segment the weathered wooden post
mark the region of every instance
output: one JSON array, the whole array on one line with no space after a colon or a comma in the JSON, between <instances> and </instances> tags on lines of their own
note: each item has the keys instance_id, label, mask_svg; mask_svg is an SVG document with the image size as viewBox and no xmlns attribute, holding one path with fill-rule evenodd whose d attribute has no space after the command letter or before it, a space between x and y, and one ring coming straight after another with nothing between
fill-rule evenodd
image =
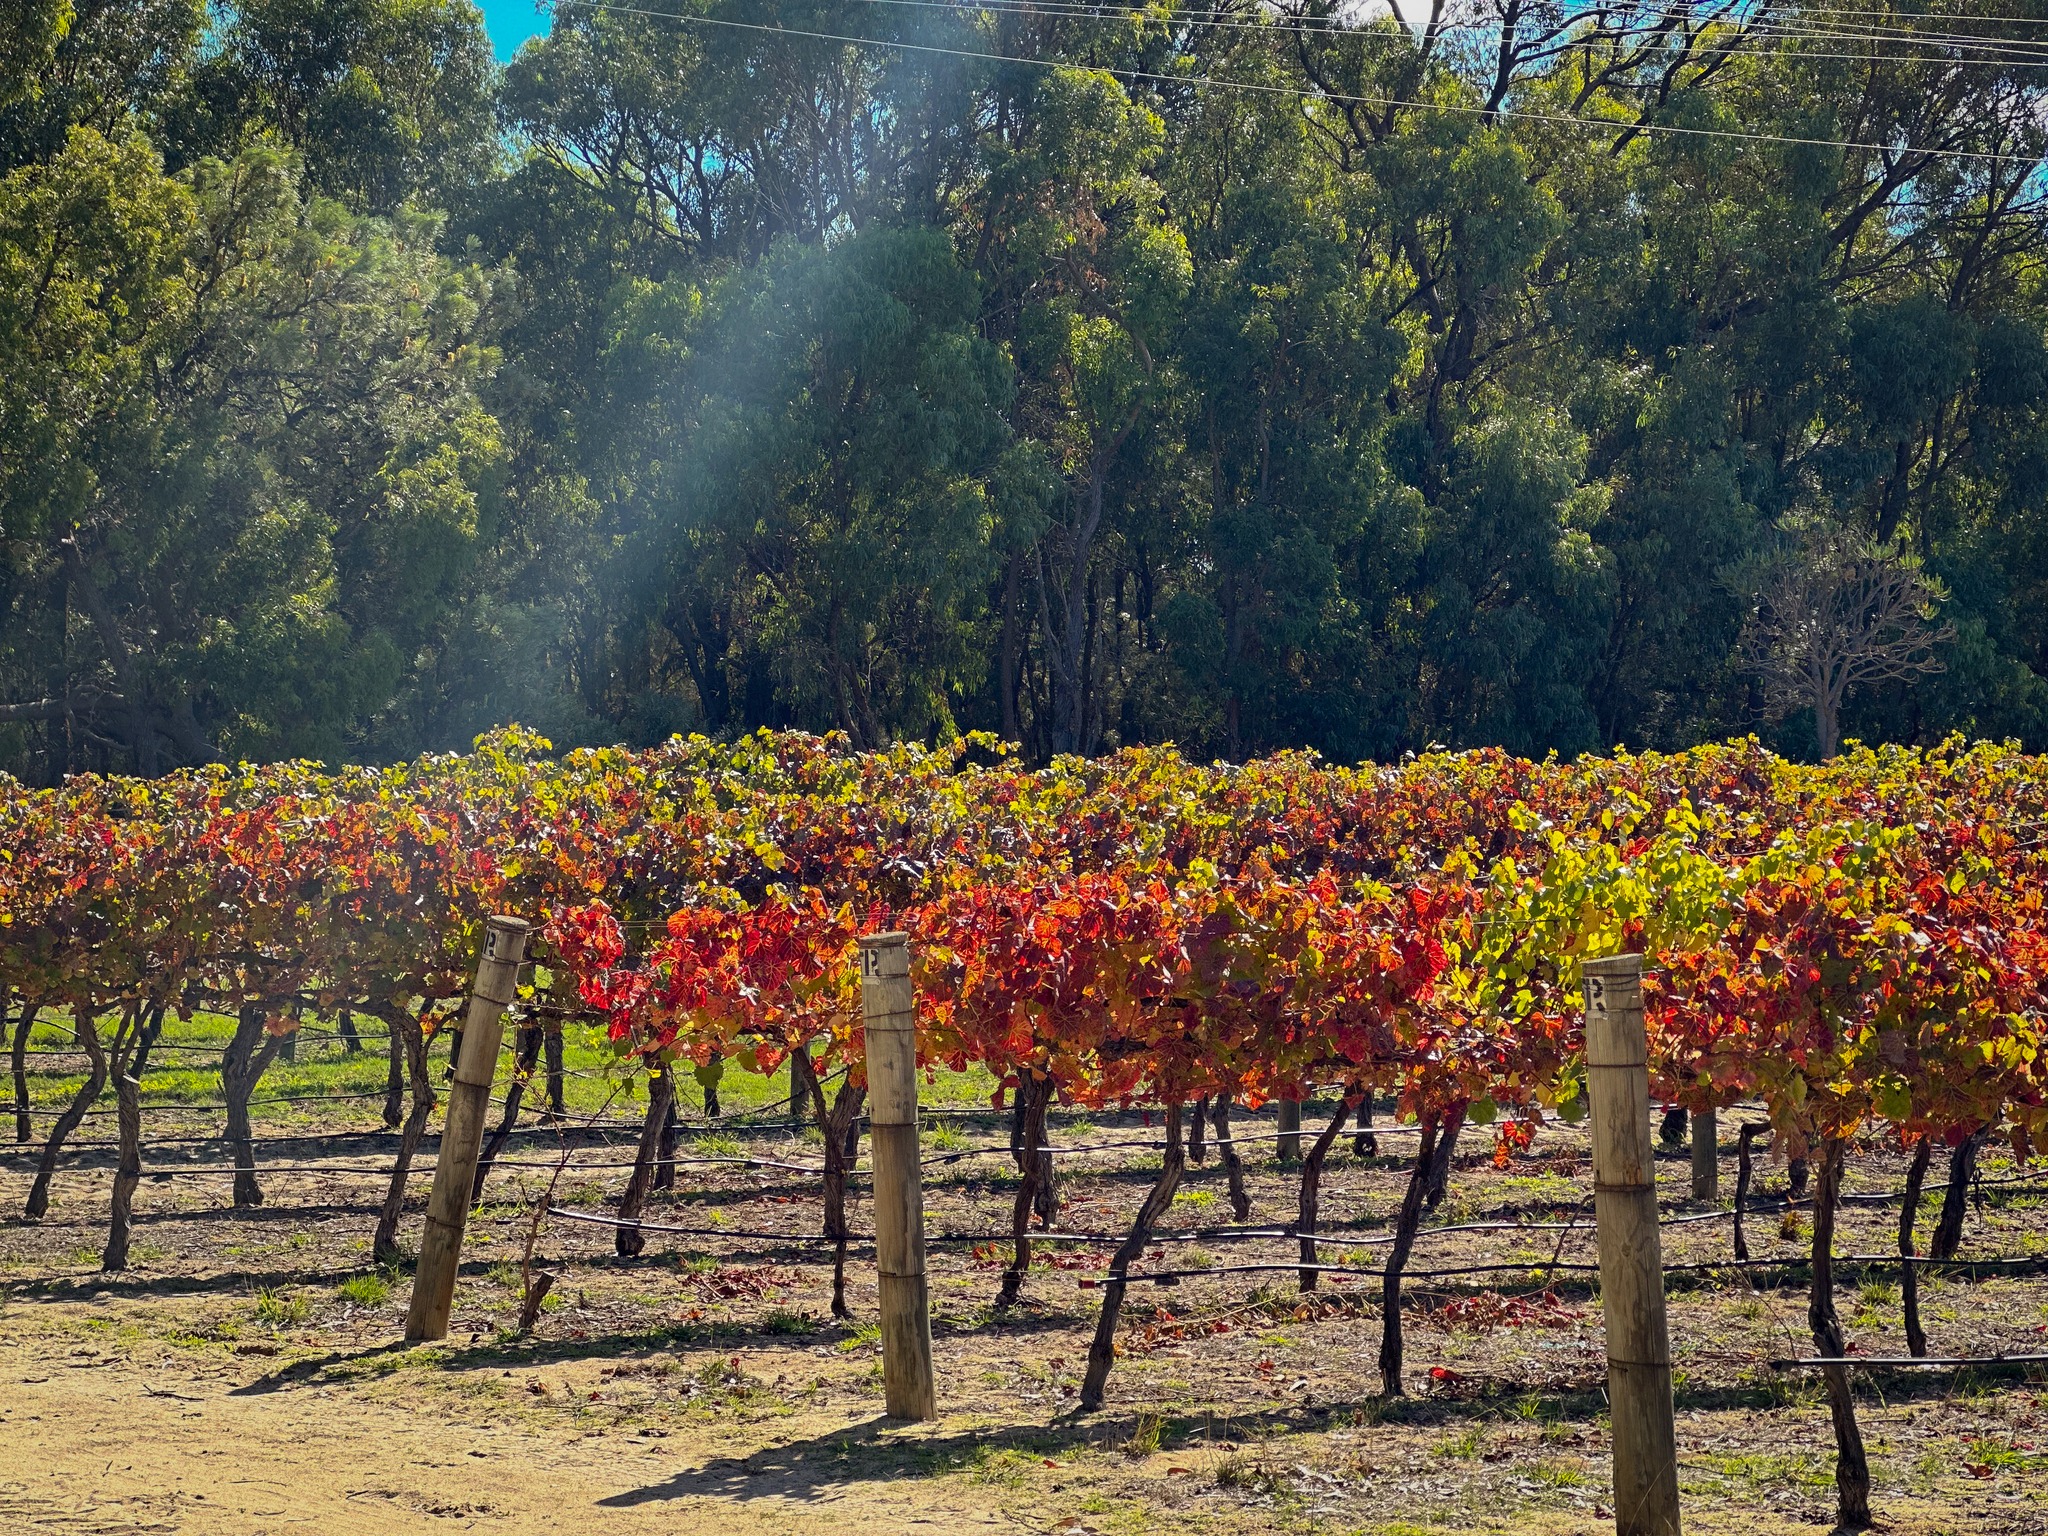
<instances>
[{"instance_id":1,"label":"weathered wooden post","mask_svg":"<svg viewBox=\"0 0 2048 1536\"><path fill-rule=\"evenodd\" d=\"M1282 1098L1276 1102L1277 1131L1276 1158L1284 1164L1301 1161L1301 1104L1298 1100Z\"/></svg>"},{"instance_id":2,"label":"weathered wooden post","mask_svg":"<svg viewBox=\"0 0 2048 1536\"><path fill-rule=\"evenodd\" d=\"M886 1414L894 1419L928 1420L936 1417L921 1191L915 1025L907 937L899 932L862 937L860 944L865 1052L870 1100L871 1152Z\"/></svg>"},{"instance_id":3,"label":"weathered wooden post","mask_svg":"<svg viewBox=\"0 0 2048 1536\"><path fill-rule=\"evenodd\" d=\"M531 925L519 918L497 915L487 920L476 978L463 1024L459 1057L453 1064L453 1076L406 1326L408 1341L439 1340L447 1334L465 1226L490 1103L490 1091L502 1043L502 1013L515 997L517 973L524 956Z\"/></svg>"},{"instance_id":4,"label":"weathered wooden post","mask_svg":"<svg viewBox=\"0 0 2048 1536\"><path fill-rule=\"evenodd\" d=\"M1709 1109L1692 1113L1690 1120L1691 1169L1692 1197L1698 1201L1714 1201L1718 1194L1718 1124L1716 1110Z\"/></svg>"},{"instance_id":5,"label":"weathered wooden post","mask_svg":"<svg viewBox=\"0 0 2048 1536\"><path fill-rule=\"evenodd\" d=\"M1648 1091L1646 1036L1642 1010L1640 955L1625 955L1585 962L1586 1055L1591 1116L1597 1229L1613 1446L1614 1507L1618 1536L1678 1536L1680 1529L1673 1400Z\"/></svg>"}]
</instances>

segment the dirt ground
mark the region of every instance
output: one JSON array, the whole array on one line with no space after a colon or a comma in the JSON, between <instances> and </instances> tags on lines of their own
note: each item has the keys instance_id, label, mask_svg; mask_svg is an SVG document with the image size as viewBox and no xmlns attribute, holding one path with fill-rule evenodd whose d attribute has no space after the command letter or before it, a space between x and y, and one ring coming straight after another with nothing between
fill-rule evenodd
<instances>
[{"instance_id":1,"label":"dirt ground","mask_svg":"<svg viewBox=\"0 0 2048 1536\"><path fill-rule=\"evenodd\" d=\"M883 1420L871 1258L856 1248L849 1268L852 1323L831 1320L814 1179L786 1170L691 1164L648 1219L731 1235L652 1234L643 1258L618 1260L609 1228L550 1218L536 1257L559 1281L534 1335L512 1337L528 1213L553 1174L542 1168L497 1173L474 1227L450 1341L416 1348L399 1342L409 1277L368 1262L380 1181L349 1172L270 1173L261 1210L232 1211L218 1141L158 1149L139 1195L135 1267L115 1277L96 1270L110 1178L103 1153L68 1161L48 1219L0 1221L0 1531L90 1533L654 1532L1020 1530L1056 1536L1271 1533L1599 1532L1611 1530L1598 1301L1586 1274L1543 1266L1593 1262L1584 1136L1559 1126L1503 1171L1475 1135L1432 1226L1491 1228L1425 1236L1412 1267L1512 1264L1499 1274L1409 1284L1405 1400L1377 1397L1377 1282L1332 1275L1307 1299L1287 1269L1136 1286L1106 1412L1074 1412L1105 1249L1056 1248L1009 1315L990 1308L1003 1259L991 1246L934 1241L932 1267L941 1421L903 1428ZM1671 1292L1682 1481L1688 1530L1756 1536L1828 1529L1833 1445L1817 1382L1766 1362L1811 1352L1801 1271L1689 1276ZM2048 1533L2048 1374L1870 1370L1858 1374L1883 1523L1896 1532ZM2048 1350L2048 1281L2030 1274L1928 1279L1923 1300L1935 1354ZM1064 1230L1119 1231L1158 1167L1140 1116L1055 1114L1057 1143L1105 1148L1064 1162ZM938 1121L926 1150L997 1151L929 1169L927 1223L935 1237L1002 1230L1014 1188L1000 1120L987 1114ZM1325 1231L1364 1243L1383 1235L1401 1196L1401 1140L1366 1158L1340 1143L1325 1178ZM2041 1194L1988 1184L1966 1230L1970 1254L2048 1255ZM1894 1274L1846 1269L1839 1306L1862 1353L1904 1354ZM1727 1260L1727 1213L1685 1204L1683 1154L1667 1161L1667 1263ZM621 1133L576 1144L554 1200L599 1215L623 1183ZM816 1138L771 1126L702 1128L684 1153L817 1161ZM1292 1243L1161 1242L1144 1268L1198 1269L1291 1259ZM264 1153L295 1167L354 1169L381 1161L385 1141L315 1137ZM1172 1218L1179 1232L1230 1221L1215 1157L1190 1171ZM1295 1183L1264 1141L1247 1139L1257 1221L1291 1216ZM1895 1244L1896 1204L1852 1207L1838 1250L1880 1254ZM1799 1214L1764 1210L1747 1221L1758 1254L1795 1256L1805 1243ZM1874 1150L1851 1164L1852 1188L1896 1190L1899 1160ZM19 1210L31 1166L0 1161L0 1209ZM432 1164L430 1146L406 1221L414 1237ZM530 1162L556 1155L553 1134L521 1143ZM1271 1117L1244 1117L1246 1138L1271 1137ZM1326 1252L1377 1265L1379 1247Z\"/></svg>"}]
</instances>

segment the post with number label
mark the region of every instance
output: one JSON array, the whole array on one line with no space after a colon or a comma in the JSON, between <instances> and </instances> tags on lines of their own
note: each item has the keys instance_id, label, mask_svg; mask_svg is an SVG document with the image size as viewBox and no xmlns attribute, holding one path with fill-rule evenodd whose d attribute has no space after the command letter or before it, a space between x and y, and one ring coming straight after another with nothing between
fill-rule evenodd
<instances>
[{"instance_id":1,"label":"post with number label","mask_svg":"<svg viewBox=\"0 0 2048 1536\"><path fill-rule=\"evenodd\" d=\"M1614 1506L1617 1536L1678 1536L1680 1526L1671 1368L1652 1144L1639 954L1585 962L1585 1045L1592 1130L1596 1220L1612 1426Z\"/></svg>"},{"instance_id":2,"label":"post with number label","mask_svg":"<svg viewBox=\"0 0 2048 1536\"><path fill-rule=\"evenodd\" d=\"M440 1340L447 1335L462 1244L489 1105L490 1091L503 1042L502 1014L515 997L517 974L525 953L531 925L517 917L495 916L487 920L477 973L460 1035L447 1108L406 1325L408 1341Z\"/></svg>"},{"instance_id":3,"label":"post with number label","mask_svg":"<svg viewBox=\"0 0 2048 1536\"><path fill-rule=\"evenodd\" d=\"M907 935L889 933L863 937L860 941L865 1055L869 1088L877 1263L886 1414L897 1419L928 1420L936 1417L921 1188L916 1047Z\"/></svg>"}]
</instances>

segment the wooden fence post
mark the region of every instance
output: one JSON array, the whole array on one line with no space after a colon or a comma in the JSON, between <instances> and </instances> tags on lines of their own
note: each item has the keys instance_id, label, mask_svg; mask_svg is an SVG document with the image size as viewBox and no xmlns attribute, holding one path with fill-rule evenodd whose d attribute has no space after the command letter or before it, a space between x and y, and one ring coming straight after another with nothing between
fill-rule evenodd
<instances>
[{"instance_id":1,"label":"wooden fence post","mask_svg":"<svg viewBox=\"0 0 2048 1536\"><path fill-rule=\"evenodd\" d=\"M490 1092L502 1043L502 1014L515 997L517 973L524 956L531 925L515 917L493 916L487 922L477 971L461 1033L459 1057L455 1064L405 1330L408 1341L439 1340L447 1334L465 1226L490 1103Z\"/></svg>"},{"instance_id":2,"label":"wooden fence post","mask_svg":"<svg viewBox=\"0 0 2048 1536\"><path fill-rule=\"evenodd\" d=\"M1698 1201L1714 1201L1718 1194L1718 1122L1716 1110L1709 1109L1692 1113L1690 1124L1692 1198Z\"/></svg>"},{"instance_id":3,"label":"wooden fence post","mask_svg":"<svg viewBox=\"0 0 2048 1536\"><path fill-rule=\"evenodd\" d=\"M869 1085L874 1210L886 1413L894 1419L928 1420L936 1417L921 1191L915 1027L907 935L892 932L860 939L865 1056Z\"/></svg>"},{"instance_id":4,"label":"wooden fence post","mask_svg":"<svg viewBox=\"0 0 2048 1536\"><path fill-rule=\"evenodd\" d=\"M1298 1100L1282 1098L1276 1101L1276 1118L1278 1135L1276 1139L1276 1159L1284 1164L1301 1161L1301 1104Z\"/></svg>"},{"instance_id":5,"label":"wooden fence post","mask_svg":"<svg viewBox=\"0 0 2048 1536\"><path fill-rule=\"evenodd\" d=\"M1584 963L1586 1057L1592 1130L1595 1200L1613 1449L1614 1509L1618 1536L1678 1536L1680 1525L1672 1385L1648 1092L1647 1048L1641 998L1641 955L1623 955Z\"/></svg>"}]
</instances>

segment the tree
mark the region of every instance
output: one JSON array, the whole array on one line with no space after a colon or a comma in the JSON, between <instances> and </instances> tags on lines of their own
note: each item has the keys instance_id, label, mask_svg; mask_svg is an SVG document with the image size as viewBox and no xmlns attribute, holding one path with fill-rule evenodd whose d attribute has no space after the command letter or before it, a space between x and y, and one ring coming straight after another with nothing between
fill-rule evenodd
<instances>
[{"instance_id":1,"label":"tree","mask_svg":"<svg viewBox=\"0 0 2048 1536\"><path fill-rule=\"evenodd\" d=\"M1947 593L1914 562L1847 538L1822 536L1778 570L1764 586L1744 642L1763 682L1768 706L1781 713L1800 708L1812 709L1821 758L1832 759L1838 750L1840 713L1850 691L1870 683L1905 680L1943 670L1936 649L1954 637L1954 626L1937 620L1936 606Z\"/></svg>"},{"instance_id":2,"label":"tree","mask_svg":"<svg viewBox=\"0 0 2048 1536\"><path fill-rule=\"evenodd\" d=\"M683 281L643 286L621 309L610 357L612 394L623 423L609 451L630 616L648 624L661 643L647 661L649 691L666 689L665 668L684 672L707 725L728 729L772 698L790 720L843 731L869 747L902 735L956 735L955 702L982 682L981 590L992 566L991 529L1005 499L1031 495L1038 475L1028 455L1016 455L1004 418L1013 378L1002 352L974 335L975 283L938 231L875 229L828 248L785 242L760 266L702 288Z\"/></svg>"},{"instance_id":3,"label":"tree","mask_svg":"<svg viewBox=\"0 0 2048 1536\"><path fill-rule=\"evenodd\" d=\"M293 162L266 148L169 176L139 134L114 140L80 127L60 156L0 181L0 330L16 363L0 391L0 506L12 613L44 644L10 655L3 720L43 724L43 750L58 765L107 760L145 772L223 754L341 753L391 700L410 661L433 639L479 533L483 490L499 459L498 433L474 393L492 358L476 339L490 291L482 275L440 261L432 219L364 220L303 192Z\"/></svg>"}]
</instances>

